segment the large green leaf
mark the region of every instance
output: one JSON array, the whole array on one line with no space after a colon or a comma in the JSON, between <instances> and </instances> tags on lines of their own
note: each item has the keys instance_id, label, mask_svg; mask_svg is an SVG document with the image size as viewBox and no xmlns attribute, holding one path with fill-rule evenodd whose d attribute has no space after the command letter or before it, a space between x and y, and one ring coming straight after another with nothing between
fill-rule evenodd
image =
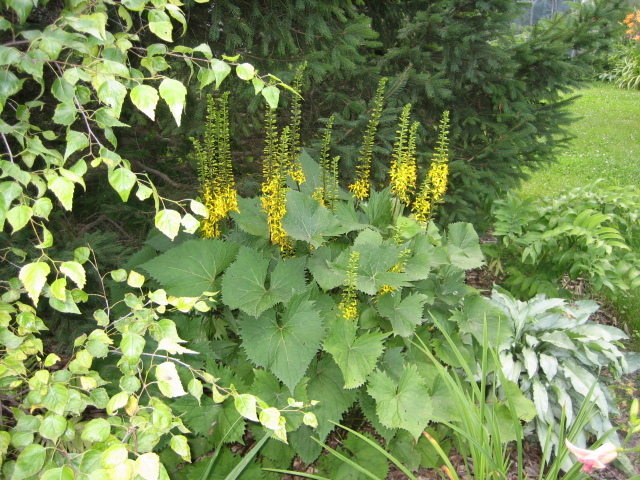
<instances>
[{"instance_id":1,"label":"large green leaf","mask_svg":"<svg viewBox=\"0 0 640 480\"><path fill-rule=\"evenodd\" d=\"M250 315L258 316L264 311L277 303L289 300L294 292L299 292L305 289L306 284L304 272L304 258L293 258L278 262L270 277L270 286L265 285L270 261L257 251L242 247L236 260L228 269L223 278L222 285L222 298L225 304L234 309L238 308Z\"/></svg>"},{"instance_id":2,"label":"large green leaf","mask_svg":"<svg viewBox=\"0 0 640 480\"><path fill-rule=\"evenodd\" d=\"M432 417L432 403L424 379L419 375L416 365L405 365L401 377L397 382L393 380L385 373L379 370L374 371L371 375L369 381L368 393L376 400L376 411L382 424L390 428L402 428L408 431L417 439L428 424Z\"/></svg>"},{"instance_id":3,"label":"large green leaf","mask_svg":"<svg viewBox=\"0 0 640 480\"><path fill-rule=\"evenodd\" d=\"M156 89L148 85L138 85L131 90L130 97L134 105L152 120L155 120L155 111L159 96Z\"/></svg>"},{"instance_id":4,"label":"large green leaf","mask_svg":"<svg viewBox=\"0 0 640 480\"><path fill-rule=\"evenodd\" d=\"M12 478L12 480L21 480L36 475L42 467L46 458L46 449L41 445L37 444L33 444L28 446L21 452L16 461Z\"/></svg>"},{"instance_id":5,"label":"large green leaf","mask_svg":"<svg viewBox=\"0 0 640 480\"><path fill-rule=\"evenodd\" d=\"M323 242L325 237L336 235L345 232L332 212L318 203L315 199L308 195L293 190L288 192L286 198L287 212L284 217L282 223L283 227L288 235L297 240L301 240L310 243L313 247L318 248Z\"/></svg>"},{"instance_id":6,"label":"large green leaf","mask_svg":"<svg viewBox=\"0 0 640 480\"><path fill-rule=\"evenodd\" d=\"M404 298L402 298L401 292L389 292L379 296L376 305L379 313L391 321L393 329L395 335L406 337L410 336L415 330L416 326L423 322L423 309L424 305L430 298L426 295L417 293L408 295Z\"/></svg>"},{"instance_id":7,"label":"large green leaf","mask_svg":"<svg viewBox=\"0 0 640 480\"><path fill-rule=\"evenodd\" d=\"M166 101L178 126L180 126L182 113L186 100L187 91L184 85L180 82L176 80L166 78L160 83L159 90L160 97Z\"/></svg>"},{"instance_id":8,"label":"large green leaf","mask_svg":"<svg viewBox=\"0 0 640 480\"><path fill-rule=\"evenodd\" d=\"M129 168L120 167L113 170L109 171L108 176L109 183L120 196L125 203L128 199L132 189L135 186L137 177Z\"/></svg>"},{"instance_id":9,"label":"large green leaf","mask_svg":"<svg viewBox=\"0 0 640 480\"><path fill-rule=\"evenodd\" d=\"M333 355L345 378L344 388L350 389L358 387L364 383L367 377L375 368L378 358L384 351L383 341L389 334L377 332L370 332L357 336L358 324L354 321L346 321L341 316L337 316L324 343L324 349Z\"/></svg>"},{"instance_id":10,"label":"large green leaf","mask_svg":"<svg viewBox=\"0 0 640 480\"><path fill-rule=\"evenodd\" d=\"M307 373L308 380L307 389L308 398L319 402L311 411L316 415L319 425L315 430L304 425L289 435L289 441L304 462L308 464L314 461L322 451L322 447L312 440L312 436L324 441L327 436L336 426L330 422L339 422L342 416L351 406L356 398L357 390L348 390L343 388L345 381L340 369L330 356L326 355L319 360L313 360Z\"/></svg>"},{"instance_id":11,"label":"large green leaf","mask_svg":"<svg viewBox=\"0 0 640 480\"><path fill-rule=\"evenodd\" d=\"M290 300L283 314L279 319L274 310L270 310L255 318L246 318L240 324L242 344L247 353L248 358L256 364L267 369L273 373L292 391L303 376L309 364L316 354L325 333L322 323L322 319L313 302L307 299L307 295L298 295Z\"/></svg>"},{"instance_id":12,"label":"large green leaf","mask_svg":"<svg viewBox=\"0 0 640 480\"><path fill-rule=\"evenodd\" d=\"M23 266L19 273L19 278L22 282L29 296L37 307L40 294L46 282L47 275L50 273L50 266L45 262L35 262Z\"/></svg>"},{"instance_id":13,"label":"large green leaf","mask_svg":"<svg viewBox=\"0 0 640 480\"><path fill-rule=\"evenodd\" d=\"M238 249L236 244L214 239L199 239L187 241L159 256L145 263L140 266L162 285L165 290L171 295L193 297L201 295L204 291L213 291L213 284L216 278L234 259Z\"/></svg>"},{"instance_id":14,"label":"large green leaf","mask_svg":"<svg viewBox=\"0 0 640 480\"><path fill-rule=\"evenodd\" d=\"M461 333L471 333L481 345L484 340L485 322L486 324L487 340L490 346L496 348L498 347L511 336L512 330L511 323L502 310L491 304L485 297L466 295L463 300L462 308L454 313L451 320L456 321Z\"/></svg>"},{"instance_id":15,"label":"large green leaf","mask_svg":"<svg viewBox=\"0 0 640 480\"><path fill-rule=\"evenodd\" d=\"M468 223L458 222L448 226L447 249L451 263L456 266L462 269L467 270L481 267L484 263L483 255L480 246L478 236L472 225Z\"/></svg>"}]
</instances>

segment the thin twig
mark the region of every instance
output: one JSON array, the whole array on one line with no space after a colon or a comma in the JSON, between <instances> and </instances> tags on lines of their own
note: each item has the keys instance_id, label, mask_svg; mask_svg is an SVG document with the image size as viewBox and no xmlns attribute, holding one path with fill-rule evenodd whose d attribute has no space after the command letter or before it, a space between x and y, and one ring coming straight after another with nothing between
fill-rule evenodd
<instances>
[{"instance_id":1,"label":"thin twig","mask_svg":"<svg viewBox=\"0 0 640 480\"><path fill-rule=\"evenodd\" d=\"M7 152L9 156L9 159L11 163L15 163L14 160L14 158L9 145L6 137L4 133L0 133L4 142Z\"/></svg>"},{"instance_id":2,"label":"thin twig","mask_svg":"<svg viewBox=\"0 0 640 480\"><path fill-rule=\"evenodd\" d=\"M149 167L141 162L137 160L129 160L134 164L140 168L153 174L159 177L167 183L172 186L176 188L183 188L186 186L172 180L168 175L153 168Z\"/></svg>"}]
</instances>

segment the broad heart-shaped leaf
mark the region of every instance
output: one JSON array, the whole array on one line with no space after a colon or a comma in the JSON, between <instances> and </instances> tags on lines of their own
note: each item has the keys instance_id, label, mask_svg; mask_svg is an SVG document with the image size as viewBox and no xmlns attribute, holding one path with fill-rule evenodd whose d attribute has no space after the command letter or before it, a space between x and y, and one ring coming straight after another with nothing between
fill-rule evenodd
<instances>
[{"instance_id":1,"label":"broad heart-shaped leaf","mask_svg":"<svg viewBox=\"0 0 640 480\"><path fill-rule=\"evenodd\" d=\"M340 316L336 316L329 333L324 343L324 349L333 355L334 359L340 368L345 379L344 388L350 389L358 387L364 383L367 377L375 368L378 358L384 351L383 340L390 334L377 332L370 332L357 336L358 324L354 321L346 321Z\"/></svg>"},{"instance_id":2,"label":"broad heart-shaped leaf","mask_svg":"<svg viewBox=\"0 0 640 480\"><path fill-rule=\"evenodd\" d=\"M155 110L159 99L159 95L156 89L148 85L138 85L131 90L130 95L131 100L134 105L152 120L155 120Z\"/></svg>"},{"instance_id":3,"label":"broad heart-shaped leaf","mask_svg":"<svg viewBox=\"0 0 640 480\"><path fill-rule=\"evenodd\" d=\"M286 200L287 212L283 218L282 225L288 235L297 240L302 240L308 242L316 249L323 243L324 237L338 235L344 231L337 219L331 211L318 203L315 199L308 195L292 190L287 193Z\"/></svg>"},{"instance_id":4,"label":"broad heart-shaped leaf","mask_svg":"<svg viewBox=\"0 0 640 480\"><path fill-rule=\"evenodd\" d=\"M222 298L224 303L232 309L240 309L250 315L258 317L262 312L278 303L289 300L294 292L302 292L306 286L304 271L304 258L293 258L278 262L270 276L270 286L265 285L270 260L264 257L257 251L243 247L240 251L235 262L228 268L223 277L222 286Z\"/></svg>"},{"instance_id":5,"label":"broad heart-shaped leaf","mask_svg":"<svg viewBox=\"0 0 640 480\"><path fill-rule=\"evenodd\" d=\"M351 406L356 398L357 390L348 390L343 388L345 381L339 368L330 355L326 355L319 360L313 360L306 374L309 379L307 383L307 393L309 400L315 400L319 402L310 410L317 416L318 426L315 430L304 425L289 435L290 443L306 464L312 463L321 453L322 447L311 439L312 436L324 441L328 435L336 426L330 422L339 422L342 416Z\"/></svg>"},{"instance_id":6,"label":"broad heart-shaped leaf","mask_svg":"<svg viewBox=\"0 0 640 480\"><path fill-rule=\"evenodd\" d=\"M309 364L316 354L325 333L322 323L322 319L313 302L308 299L308 295L302 294L294 297L289 301L283 313L278 317L273 309L265 312L257 318L245 318L240 325L240 334L243 340L242 345L246 352L249 359L259 366L263 367L275 374L292 392L297 384L303 376Z\"/></svg>"},{"instance_id":7,"label":"broad heart-shaped leaf","mask_svg":"<svg viewBox=\"0 0 640 480\"><path fill-rule=\"evenodd\" d=\"M159 90L160 97L166 101L171 111L178 126L181 124L181 115L185 104L187 91L184 85L180 82L173 79L166 78L160 83Z\"/></svg>"},{"instance_id":8,"label":"broad heart-shaped leaf","mask_svg":"<svg viewBox=\"0 0 640 480\"><path fill-rule=\"evenodd\" d=\"M399 261L399 256L401 252L401 248L395 245L374 245L365 243L354 245L353 249L360 252L358 267L358 275L356 283L356 288L370 295L376 295L385 284L395 288L412 285L407 280L407 275L403 273L390 271ZM350 252L345 252L346 256Z\"/></svg>"},{"instance_id":9,"label":"broad heart-shaped leaf","mask_svg":"<svg viewBox=\"0 0 640 480\"><path fill-rule=\"evenodd\" d=\"M472 225L468 223L458 222L449 225L446 245L450 261L453 265L465 270L467 270L481 267L484 263L484 259L480 246L478 236Z\"/></svg>"},{"instance_id":10,"label":"broad heart-shaped leaf","mask_svg":"<svg viewBox=\"0 0 640 480\"><path fill-rule=\"evenodd\" d=\"M50 266L45 262L35 262L23 266L19 273L19 278L22 282L29 296L37 307L40 294L46 282L46 278L50 271Z\"/></svg>"},{"instance_id":11,"label":"broad heart-shaped leaf","mask_svg":"<svg viewBox=\"0 0 640 480\"><path fill-rule=\"evenodd\" d=\"M413 334L417 325L420 325L423 321L423 309L424 305L429 299L429 296L417 293L408 295L403 299L400 290L379 295L376 304L379 313L391 321L394 333L396 335L407 337Z\"/></svg>"},{"instance_id":12,"label":"broad heart-shaped leaf","mask_svg":"<svg viewBox=\"0 0 640 480\"><path fill-rule=\"evenodd\" d=\"M382 424L390 428L402 428L409 431L417 440L432 418L432 404L429 392L425 385L425 380L419 375L416 365L405 365L401 376L397 383L380 370L373 371L369 379L368 393L376 400L376 412Z\"/></svg>"},{"instance_id":13,"label":"broad heart-shaped leaf","mask_svg":"<svg viewBox=\"0 0 640 480\"><path fill-rule=\"evenodd\" d=\"M108 179L110 184L125 203L128 199L132 189L136 183L136 175L129 168L120 167L112 170L108 173Z\"/></svg>"},{"instance_id":14,"label":"broad heart-shaped leaf","mask_svg":"<svg viewBox=\"0 0 640 480\"><path fill-rule=\"evenodd\" d=\"M207 291L213 291L213 284L216 278L233 260L238 250L237 244L215 239L199 239L187 241L159 256L139 266L146 271L161 284L168 294L176 296L196 297Z\"/></svg>"}]
</instances>

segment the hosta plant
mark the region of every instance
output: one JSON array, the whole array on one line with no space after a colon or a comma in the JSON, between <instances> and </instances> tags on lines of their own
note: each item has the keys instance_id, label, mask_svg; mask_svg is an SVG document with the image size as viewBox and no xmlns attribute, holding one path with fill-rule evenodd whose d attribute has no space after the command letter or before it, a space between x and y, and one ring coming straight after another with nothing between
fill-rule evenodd
<instances>
[{"instance_id":1,"label":"hosta plant","mask_svg":"<svg viewBox=\"0 0 640 480\"><path fill-rule=\"evenodd\" d=\"M595 301L584 300L571 304L563 299L547 297L541 294L526 302L519 301L503 290L494 290L489 302L498 309L501 333L506 335L499 348L499 359L504 377L508 380L517 383L528 398L533 401L537 413L533 426L542 445L552 445L557 454L564 432L559 430L565 416L567 428L573 424L585 402L594 402L592 414L574 443L583 447L590 433L601 439L613 428L609 416L617 410L607 386L608 379L616 379L639 368L638 355L624 354L620 342L628 337L616 327L594 323L591 316L599 309Z\"/></svg>"}]
</instances>

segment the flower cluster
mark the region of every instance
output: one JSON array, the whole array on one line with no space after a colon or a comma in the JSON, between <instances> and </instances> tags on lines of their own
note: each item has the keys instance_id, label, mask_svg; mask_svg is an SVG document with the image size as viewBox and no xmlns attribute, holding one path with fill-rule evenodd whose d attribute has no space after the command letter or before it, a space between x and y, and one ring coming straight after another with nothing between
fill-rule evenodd
<instances>
[{"instance_id":1,"label":"flower cluster","mask_svg":"<svg viewBox=\"0 0 640 480\"><path fill-rule=\"evenodd\" d=\"M409 117L411 108L411 104L406 104L400 117L399 127L394 147L393 159L390 170L391 188L392 193L398 197L404 204L409 204L410 200L410 195L415 186L417 181L416 144L416 135L419 123L415 122L409 126Z\"/></svg>"},{"instance_id":2,"label":"flower cluster","mask_svg":"<svg viewBox=\"0 0 640 480\"><path fill-rule=\"evenodd\" d=\"M228 101L228 92L219 98L207 97L207 114L205 128L204 145L196 139L192 139L198 164L199 178L203 203L207 208L209 215L203 221L201 225L201 235L205 238L213 238L220 235L219 223L227 216L230 211L238 211L237 196L231 163L229 132Z\"/></svg>"},{"instance_id":3,"label":"flower cluster","mask_svg":"<svg viewBox=\"0 0 640 480\"><path fill-rule=\"evenodd\" d=\"M352 251L349 258L347 277L345 285L345 288L342 293L342 299L338 307L341 312L344 319L348 321L355 321L358 317L358 311L357 307L358 303L356 293L356 287L357 275L360 252L356 251Z\"/></svg>"},{"instance_id":4,"label":"flower cluster","mask_svg":"<svg viewBox=\"0 0 640 480\"><path fill-rule=\"evenodd\" d=\"M449 156L448 152L449 116L449 112L445 110L440 125L439 139L436 148L436 153L420 192L413 205L413 212L415 217L418 222L422 223L427 221L431 218L434 205L442 202L443 197L447 189L449 170L448 164Z\"/></svg>"},{"instance_id":5,"label":"flower cluster","mask_svg":"<svg viewBox=\"0 0 640 480\"><path fill-rule=\"evenodd\" d=\"M376 132L380 119L382 113L385 87L387 82L387 78L382 78L379 84L373 100L373 108L364 137L356 170L356 180L349 188L357 199L364 200L369 196L370 189L371 163Z\"/></svg>"},{"instance_id":6,"label":"flower cluster","mask_svg":"<svg viewBox=\"0 0 640 480\"><path fill-rule=\"evenodd\" d=\"M627 15L623 21L627 28L626 35L630 38L634 40L640 40L640 11L636 11Z\"/></svg>"},{"instance_id":7,"label":"flower cluster","mask_svg":"<svg viewBox=\"0 0 640 480\"><path fill-rule=\"evenodd\" d=\"M282 225L282 220L286 212L286 177L288 173L288 159L290 131L289 127L285 127L281 133L279 142L276 126L275 110L268 107L265 119L266 141L264 151L263 171L264 179L262 186L262 194L261 201L263 210L267 215L271 241L275 245L280 245L283 255L289 255L291 251L291 243Z\"/></svg>"}]
</instances>

